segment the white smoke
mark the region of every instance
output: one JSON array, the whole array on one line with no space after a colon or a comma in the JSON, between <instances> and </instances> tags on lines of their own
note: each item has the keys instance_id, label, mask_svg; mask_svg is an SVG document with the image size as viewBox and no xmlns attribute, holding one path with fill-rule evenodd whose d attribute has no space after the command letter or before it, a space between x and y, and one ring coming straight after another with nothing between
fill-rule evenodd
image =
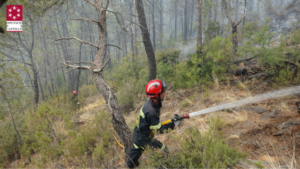
<instances>
[{"instance_id":1,"label":"white smoke","mask_svg":"<svg viewBox=\"0 0 300 169\"><path fill-rule=\"evenodd\" d=\"M177 49L181 49L180 58L182 60L187 60L188 58L186 57L190 54L192 54L196 52L196 47L197 43L196 39L191 39L193 40L189 40L186 44L182 44L182 43L177 45Z\"/></svg>"}]
</instances>

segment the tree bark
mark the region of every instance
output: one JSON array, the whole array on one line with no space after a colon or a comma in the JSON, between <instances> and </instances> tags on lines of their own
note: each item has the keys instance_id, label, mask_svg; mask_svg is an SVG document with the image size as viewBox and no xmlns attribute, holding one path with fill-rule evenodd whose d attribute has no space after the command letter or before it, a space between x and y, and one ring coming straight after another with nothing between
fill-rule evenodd
<instances>
[{"instance_id":1,"label":"tree bark","mask_svg":"<svg viewBox=\"0 0 300 169\"><path fill-rule=\"evenodd\" d=\"M239 21L235 22L229 14L228 7L227 9L227 4L226 0L222 0L222 4L226 15L228 19L231 24L232 30L232 42L234 46L234 52L236 53L238 48L238 44L237 33L238 30L237 27L239 24L243 19L246 16L247 12L247 0L245 0L244 14L243 15L240 19Z\"/></svg>"},{"instance_id":2,"label":"tree bark","mask_svg":"<svg viewBox=\"0 0 300 169\"><path fill-rule=\"evenodd\" d=\"M42 45L44 49L43 53L47 54L46 55L46 58L45 59L47 64L45 66L45 70L46 72L44 73L47 73L47 66L52 67L49 65L51 65L49 60L49 56L47 46L45 40L44 32L43 30L42 23L39 23L41 24L41 28L39 28L39 24L38 23L37 25L41 32L41 39ZM54 94L55 91L55 85L53 79L52 74L49 70L49 74L51 83L52 90Z\"/></svg>"},{"instance_id":3,"label":"tree bark","mask_svg":"<svg viewBox=\"0 0 300 169\"><path fill-rule=\"evenodd\" d=\"M132 145L132 138L133 136L125 121L118 103L116 95L114 93L104 80L103 73L102 71L105 65L104 62L106 54L107 40L106 31L106 14L109 3L109 0L104 8L103 5L102 0L96 0L96 2L88 1L90 3L94 6L98 14L98 28L99 38L97 51L94 60L93 65L88 68L92 72L93 81L96 87L99 91L105 100L108 107L110 113L113 126L115 130L118 134L125 147L126 159L127 159L130 149ZM84 68L87 69L87 67ZM148 36L149 38L149 33ZM151 41L150 44L151 46ZM71 65L66 65L69 66Z\"/></svg>"},{"instance_id":4,"label":"tree bark","mask_svg":"<svg viewBox=\"0 0 300 169\"><path fill-rule=\"evenodd\" d=\"M134 25L134 34L136 34L134 37L134 43L135 47L134 45L135 52L135 56L138 56L138 52L137 41L137 36L136 36L138 32L137 30L137 26L135 25ZM136 14L136 8L133 7L135 6L132 6L132 12L134 12L134 17L135 15L134 20L134 22L137 23ZM134 0L131 1L134 2ZM136 4L132 4L134 5Z\"/></svg>"},{"instance_id":5,"label":"tree bark","mask_svg":"<svg viewBox=\"0 0 300 169\"><path fill-rule=\"evenodd\" d=\"M26 75L29 81L30 81L31 87L32 88L34 88L33 81L32 83L33 79L32 81L31 77L29 73L26 73ZM25 63L25 60L22 53L20 52L21 57L23 62ZM27 68L27 65L24 66Z\"/></svg>"},{"instance_id":6,"label":"tree bark","mask_svg":"<svg viewBox=\"0 0 300 169\"><path fill-rule=\"evenodd\" d=\"M175 26L174 24L175 28L175 38L176 44L178 42L177 39L177 0L175 0Z\"/></svg>"},{"instance_id":7,"label":"tree bark","mask_svg":"<svg viewBox=\"0 0 300 169\"><path fill-rule=\"evenodd\" d=\"M153 48L148 30L147 24L146 21L144 9L142 0L135 0L136 7L138 15L139 22L141 26L140 27L141 32L142 34L143 42L147 56L148 60L149 68L149 72L148 81L152 80L156 78L156 66L154 49Z\"/></svg>"},{"instance_id":8,"label":"tree bark","mask_svg":"<svg viewBox=\"0 0 300 169\"><path fill-rule=\"evenodd\" d=\"M193 22L194 10L194 3L195 5L194 0L192 0L192 3L191 8L192 6L191 13L191 20L190 24L191 22L190 29L189 37L192 37L193 26Z\"/></svg>"},{"instance_id":9,"label":"tree bark","mask_svg":"<svg viewBox=\"0 0 300 169\"><path fill-rule=\"evenodd\" d=\"M160 49L164 48L163 47L163 41L164 31L164 27L163 12L164 8L163 7L163 0L160 0L160 10L159 8L160 14L160 27L159 25L160 31L159 37L160 41Z\"/></svg>"},{"instance_id":10,"label":"tree bark","mask_svg":"<svg viewBox=\"0 0 300 169\"><path fill-rule=\"evenodd\" d=\"M63 53L63 55L65 60L69 60L68 54L66 49L67 47L67 45L65 41L61 41L61 45ZM68 77L69 89L72 90L72 85L73 87L72 82L72 78L70 72L68 72ZM59 26L57 19L57 17L55 21L59 35L60 38L62 38L62 37ZM62 15L61 16L62 18Z\"/></svg>"},{"instance_id":11,"label":"tree bark","mask_svg":"<svg viewBox=\"0 0 300 169\"><path fill-rule=\"evenodd\" d=\"M187 37L188 27L188 23L187 8L188 8L187 3L188 5L187 0L185 0L184 15L184 30L183 41L187 41Z\"/></svg>"},{"instance_id":12,"label":"tree bark","mask_svg":"<svg viewBox=\"0 0 300 169\"><path fill-rule=\"evenodd\" d=\"M156 48L156 38L155 40L156 35L155 32L156 34L155 30L156 26L155 28L155 22L154 11L155 13L154 2L155 4L154 0L152 0L152 21L153 29L152 27L153 31L152 39L153 41L153 48L155 52Z\"/></svg>"},{"instance_id":13,"label":"tree bark","mask_svg":"<svg viewBox=\"0 0 300 169\"><path fill-rule=\"evenodd\" d=\"M44 93L43 90L40 78L37 73L38 79L38 80L41 92L43 101L45 101Z\"/></svg>"},{"instance_id":14,"label":"tree bark","mask_svg":"<svg viewBox=\"0 0 300 169\"><path fill-rule=\"evenodd\" d=\"M129 30L130 28L130 32L131 38L130 36L131 48L131 52L133 57L135 57L134 46L134 40L133 27L134 26L130 25ZM131 23L133 22L132 15L133 9L132 11L133 6L133 2L130 0L128 1L129 5L130 17L130 21Z\"/></svg>"},{"instance_id":15,"label":"tree bark","mask_svg":"<svg viewBox=\"0 0 300 169\"><path fill-rule=\"evenodd\" d=\"M199 49L198 53L201 53L203 48L202 39L202 16L201 5L201 1L203 0L198 0L197 5L197 32L198 30L197 35L197 46L198 48L200 44L200 51Z\"/></svg>"}]
</instances>

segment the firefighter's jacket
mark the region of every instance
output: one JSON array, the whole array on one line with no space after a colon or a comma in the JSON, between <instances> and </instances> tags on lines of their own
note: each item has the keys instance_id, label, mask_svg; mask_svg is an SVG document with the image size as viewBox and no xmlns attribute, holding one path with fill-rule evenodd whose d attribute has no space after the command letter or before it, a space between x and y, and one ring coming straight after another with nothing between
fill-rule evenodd
<instances>
[{"instance_id":1,"label":"firefighter's jacket","mask_svg":"<svg viewBox=\"0 0 300 169\"><path fill-rule=\"evenodd\" d=\"M173 122L163 125L161 125L160 120L160 108L153 102L151 98L143 105L143 106L139 112L139 114L137 118L136 123L134 130L133 142L135 147L136 148L140 148L144 149L152 140L154 136L154 130L158 130L161 134L164 130L168 130L169 128L174 129L174 124Z\"/></svg>"}]
</instances>

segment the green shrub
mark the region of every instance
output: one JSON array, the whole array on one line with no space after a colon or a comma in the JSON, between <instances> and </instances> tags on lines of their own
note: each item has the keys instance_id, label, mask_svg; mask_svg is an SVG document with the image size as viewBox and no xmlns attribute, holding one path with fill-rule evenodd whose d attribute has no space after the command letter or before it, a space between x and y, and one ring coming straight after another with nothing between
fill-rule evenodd
<instances>
[{"instance_id":1,"label":"green shrub","mask_svg":"<svg viewBox=\"0 0 300 169\"><path fill-rule=\"evenodd\" d=\"M168 157L162 157L161 153L147 148L146 156L149 158L142 161L142 167L152 167L159 168L157 167L176 168L223 168L234 167L238 162L246 157L246 154L240 152L235 149L231 148L224 140L221 133L217 129L221 125L221 120L218 116L210 120L210 130L202 134L201 134L197 127L192 127L185 130L183 135L183 139L179 143L179 149L176 150L169 153ZM173 143L178 144L178 137L172 137Z\"/></svg>"}]
</instances>

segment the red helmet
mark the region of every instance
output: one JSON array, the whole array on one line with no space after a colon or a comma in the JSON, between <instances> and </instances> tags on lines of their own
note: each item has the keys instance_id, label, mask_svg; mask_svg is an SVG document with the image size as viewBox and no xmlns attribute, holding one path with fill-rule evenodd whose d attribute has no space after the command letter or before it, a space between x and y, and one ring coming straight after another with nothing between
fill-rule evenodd
<instances>
[{"instance_id":1,"label":"red helmet","mask_svg":"<svg viewBox=\"0 0 300 169\"><path fill-rule=\"evenodd\" d=\"M76 95L78 93L75 91L73 91L73 95Z\"/></svg>"},{"instance_id":2,"label":"red helmet","mask_svg":"<svg viewBox=\"0 0 300 169\"><path fill-rule=\"evenodd\" d=\"M150 81L149 81L146 86L145 91L146 91L146 95L150 97L155 97L159 95L160 93L164 92L167 87L166 83L162 80L155 79Z\"/></svg>"}]
</instances>

